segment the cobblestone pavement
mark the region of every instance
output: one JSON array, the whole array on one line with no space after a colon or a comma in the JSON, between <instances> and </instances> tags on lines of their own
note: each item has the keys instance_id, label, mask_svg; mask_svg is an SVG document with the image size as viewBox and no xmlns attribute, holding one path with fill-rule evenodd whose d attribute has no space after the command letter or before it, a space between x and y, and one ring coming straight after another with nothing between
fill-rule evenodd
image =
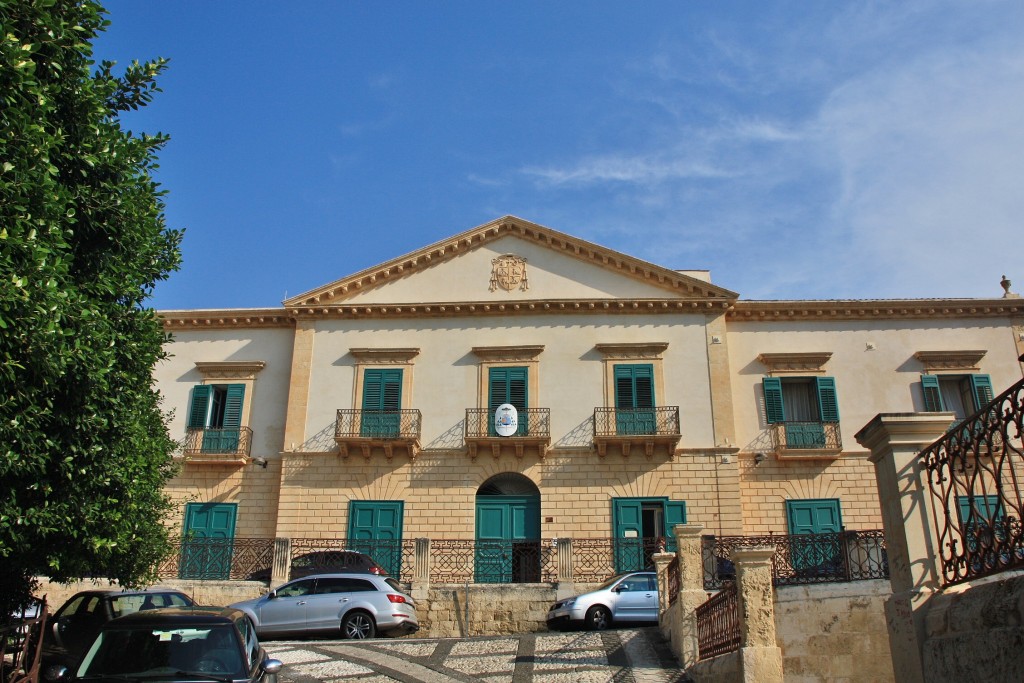
<instances>
[{"instance_id":1,"label":"cobblestone pavement","mask_svg":"<svg viewBox=\"0 0 1024 683\"><path fill-rule=\"evenodd\" d=\"M354 643L350 641L271 641L264 644L271 657L279 659L286 664L279 676L280 683L311 683L325 681L368 683L437 683L453 681L489 681L495 683L521 683L529 681L540 683L680 683L688 680L671 653L658 628L640 628L578 633L545 633L465 639L381 639Z\"/></svg>"}]
</instances>

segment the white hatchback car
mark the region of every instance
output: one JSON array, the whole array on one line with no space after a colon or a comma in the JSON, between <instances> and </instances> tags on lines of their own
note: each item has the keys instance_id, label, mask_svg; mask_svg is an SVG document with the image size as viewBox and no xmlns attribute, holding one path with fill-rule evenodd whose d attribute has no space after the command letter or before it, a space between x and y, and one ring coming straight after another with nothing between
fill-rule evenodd
<instances>
[{"instance_id":1,"label":"white hatchback car","mask_svg":"<svg viewBox=\"0 0 1024 683\"><path fill-rule=\"evenodd\" d=\"M413 599L403 591L399 583L390 577L358 573L339 573L314 575L290 581L260 598L234 603L231 607L244 611L252 620L259 636L329 635L334 634L353 639L372 638L379 634L404 634L416 632L419 628Z\"/></svg>"},{"instance_id":2,"label":"white hatchback car","mask_svg":"<svg viewBox=\"0 0 1024 683\"><path fill-rule=\"evenodd\" d=\"M560 630L571 625L581 625L593 630L607 629L613 622L650 622L657 623L659 606L656 574L652 572L631 572L612 577L593 591L555 603L548 612L546 622L551 630Z\"/></svg>"}]
</instances>

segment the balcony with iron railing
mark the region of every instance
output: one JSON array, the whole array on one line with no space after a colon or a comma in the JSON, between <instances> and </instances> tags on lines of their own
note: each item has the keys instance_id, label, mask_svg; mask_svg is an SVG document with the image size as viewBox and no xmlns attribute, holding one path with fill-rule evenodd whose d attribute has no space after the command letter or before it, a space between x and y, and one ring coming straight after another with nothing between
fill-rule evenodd
<instances>
[{"instance_id":1,"label":"balcony with iron railing","mask_svg":"<svg viewBox=\"0 0 1024 683\"><path fill-rule=\"evenodd\" d=\"M1021 483L1024 473L1024 381L1020 380L980 410L953 427L940 439L920 453L919 462L926 474L930 495L931 520L943 585L947 586L1024 567L1024 487Z\"/></svg>"},{"instance_id":2,"label":"balcony with iron railing","mask_svg":"<svg viewBox=\"0 0 1024 683\"><path fill-rule=\"evenodd\" d=\"M779 460L795 459L834 458L842 453L842 443L839 422L803 421L785 421L769 424L773 448Z\"/></svg>"},{"instance_id":3,"label":"balcony with iron railing","mask_svg":"<svg viewBox=\"0 0 1024 683\"><path fill-rule=\"evenodd\" d=\"M634 445L640 446L645 456L650 459L656 452L666 453L671 459L681 437L678 405L640 408L613 408L597 407L594 412L594 444L599 456L604 457L610 446L619 449L623 457L629 456Z\"/></svg>"},{"instance_id":4,"label":"balcony with iron railing","mask_svg":"<svg viewBox=\"0 0 1024 683\"><path fill-rule=\"evenodd\" d=\"M551 441L550 432L550 408L529 408L518 411L518 425L515 433L509 436L499 436L495 428L495 420L494 411L483 409L466 409L464 440L471 458L475 460L480 450L490 450L495 458L499 457L505 448L512 449L517 457L522 457L527 450L536 451L539 458L543 458Z\"/></svg>"},{"instance_id":5,"label":"balcony with iron railing","mask_svg":"<svg viewBox=\"0 0 1024 683\"><path fill-rule=\"evenodd\" d=\"M384 453L388 460L392 458L395 450L404 450L410 458L415 458L419 451L422 419L420 411L415 409L387 410L338 409L336 418L335 439L342 457L348 457L352 451L359 451L366 459L370 458L375 449Z\"/></svg>"},{"instance_id":6,"label":"balcony with iron railing","mask_svg":"<svg viewBox=\"0 0 1024 683\"><path fill-rule=\"evenodd\" d=\"M233 428L187 428L181 451L184 462L200 464L244 464L249 461L253 430L248 427L237 427Z\"/></svg>"}]
</instances>

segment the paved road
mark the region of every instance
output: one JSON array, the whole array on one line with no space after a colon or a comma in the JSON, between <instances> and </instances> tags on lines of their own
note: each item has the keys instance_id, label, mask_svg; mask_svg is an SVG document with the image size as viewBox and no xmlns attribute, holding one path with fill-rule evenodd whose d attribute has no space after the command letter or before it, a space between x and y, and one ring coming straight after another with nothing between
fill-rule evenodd
<instances>
[{"instance_id":1,"label":"paved road","mask_svg":"<svg viewBox=\"0 0 1024 683\"><path fill-rule=\"evenodd\" d=\"M309 641L270 641L264 644L270 655L285 662L279 683L312 683L326 681L369 683L430 683L482 681L497 683L680 683L687 680L657 628L639 628L598 632L546 633L467 639L381 639L361 642L317 640Z\"/></svg>"}]
</instances>

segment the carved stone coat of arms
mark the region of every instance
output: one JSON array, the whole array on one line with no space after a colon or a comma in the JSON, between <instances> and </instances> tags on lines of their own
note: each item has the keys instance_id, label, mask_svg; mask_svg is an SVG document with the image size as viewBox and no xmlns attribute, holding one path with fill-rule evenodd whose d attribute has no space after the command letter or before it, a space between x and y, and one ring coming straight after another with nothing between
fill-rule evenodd
<instances>
[{"instance_id":1,"label":"carved stone coat of arms","mask_svg":"<svg viewBox=\"0 0 1024 683\"><path fill-rule=\"evenodd\" d=\"M492 271L490 281L490 291L494 291L499 287L509 292L518 286L521 292L528 290L528 281L526 269L526 259L512 254L505 254L492 260Z\"/></svg>"}]
</instances>

